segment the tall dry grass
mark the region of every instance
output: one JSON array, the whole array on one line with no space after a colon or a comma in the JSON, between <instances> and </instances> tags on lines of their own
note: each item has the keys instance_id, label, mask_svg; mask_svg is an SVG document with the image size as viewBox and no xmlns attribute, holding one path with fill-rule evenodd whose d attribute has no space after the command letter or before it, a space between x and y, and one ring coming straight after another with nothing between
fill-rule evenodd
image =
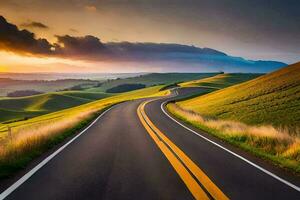
<instances>
[{"instance_id":1,"label":"tall dry grass","mask_svg":"<svg viewBox=\"0 0 300 200\"><path fill-rule=\"evenodd\" d=\"M202 116L199 114L189 110L186 110L173 103L167 105L168 110L176 116L200 128L203 128L226 140L233 141L235 144L238 143L259 151L267 155L270 155L279 159L286 159L290 160L293 165L300 170L300 127L291 129L287 128L276 128L270 125L258 126L247 125L243 123L234 121L209 118Z\"/></svg>"},{"instance_id":2,"label":"tall dry grass","mask_svg":"<svg viewBox=\"0 0 300 200\"><path fill-rule=\"evenodd\" d=\"M31 126L22 128L15 129L11 129L11 133L9 134L0 141L0 161L1 165L6 164L7 166L11 165L15 165L15 162L22 162L22 160L27 159L26 156L33 156L27 154L37 154L47 147L47 144L54 142L60 138L57 137L65 137L61 134L67 133L77 127L81 123L85 122L93 117L97 110L86 110L63 118L58 121L47 121L35 124Z\"/></svg>"}]
</instances>

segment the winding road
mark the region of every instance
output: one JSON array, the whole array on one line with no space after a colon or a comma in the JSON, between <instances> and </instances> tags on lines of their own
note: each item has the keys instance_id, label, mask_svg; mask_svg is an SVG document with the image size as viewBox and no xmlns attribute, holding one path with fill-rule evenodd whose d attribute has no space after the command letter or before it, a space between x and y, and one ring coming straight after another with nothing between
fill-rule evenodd
<instances>
[{"instance_id":1,"label":"winding road","mask_svg":"<svg viewBox=\"0 0 300 200\"><path fill-rule=\"evenodd\" d=\"M87 129L74 138L48 157L34 169L24 172L24 176L1 193L0 199L40 200L53 199L175 199L265 199L300 199L299 179L223 142L172 118L163 107L165 101L191 94L202 89L196 88L174 90L178 95L160 99L143 99L125 102L117 105L102 115Z\"/></svg>"}]
</instances>

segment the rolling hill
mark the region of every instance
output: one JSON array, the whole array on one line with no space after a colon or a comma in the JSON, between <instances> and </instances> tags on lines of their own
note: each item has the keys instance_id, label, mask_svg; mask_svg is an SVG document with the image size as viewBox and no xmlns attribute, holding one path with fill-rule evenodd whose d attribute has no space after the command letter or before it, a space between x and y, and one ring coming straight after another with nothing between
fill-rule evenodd
<instances>
[{"instance_id":1,"label":"rolling hill","mask_svg":"<svg viewBox=\"0 0 300 200\"><path fill-rule=\"evenodd\" d=\"M231 73L227 74L219 74L215 76L203 79L190 81L179 84L182 87L209 87L217 89L221 89L227 87L240 83L256 78L262 75L262 74L241 73L240 73Z\"/></svg>"},{"instance_id":2,"label":"rolling hill","mask_svg":"<svg viewBox=\"0 0 300 200\"><path fill-rule=\"evenodd\" d=\"M99 84L99 81L90 80L78 79L71 79L53 80L47 81L49 80L16 80L9 78L0 78L0 96L6 96L7 94L8 93L21 90L33 90L42 92L46 93L47 92L53 92L66 89L69 88L79 85L90 85L91 87L95 85Z\"/></svg>"},{"instance_id":3,"label":"rolling hill","mask_svg":"<svg viewBox=\"0 0 300 200\"><path fill-rule=\"evenodd\" d=\"M297 63L274 72L257 78L244 83L239 84L198 97L176 103L182 108L194 111L203 115L217 117L223 119L227 119L236 120L250 124L271 124L278 127L278 126L299 127L300 121L300 63Z\"/></svg>"},{"instance_id":4,"label":"rolling hill","mask_svg":"<svg viewBox=\"0 0 300 200\"><path fill-rule=\"evenodd\" d=\"M53 92L37 95L25 97L11 98L0 98L0 122L5 122L16 121L25 119L72 107L87 103L113 95L104 92L107 90L114 87L126 84L145 84L146 86L157 85L167 83L172 83L180 81L186 81L214 76L217 73L152 73L133 77L113 79L114 80L108 80L100 84L99 87L94 87L81 91L69 91ZM46 91L53 90L57 86L58 88L62 87L71 86L77 84L93 84L98 83L97 81L83 80L68 80L46 81L22 81L7 79L8 80L1 83L5 85L4 90L8 90L16 89L23 83L25 88L37 84L33 88L37 90L41 88Z\"/></svg>"},{"instance_id":5,"label":"rolling hill","mask_svg":"<svg viewBox=\"0 0 300 200\"><path fill-rule=\"evenodd\" d=\"M110 89L119 85L128 84L143 84L147 86L157 85L164 84L168 84L187 81L200 79L210 77L215 75L218 73L152 73L150 74L140 75L140 76L121 79L119 79L109 80L102 83L100 87L96 87L88 89L85 91L94 92L104 92L109 89Z\"/></svg>"},{"instance_id":6,"label":"rolling hill","mask_svg":"<svg viewBox=\"0 0 300 200\"><path fill-rule=\"evenodd\" d=\"M19 120L36 116L68 108L76 106L90 102L96 100L111 96L110 94L102 93L91 92L69 91L63 92L57 92L31 96L27 97L13 98L0 98L0 122L12 120Z\"/></svg>"}]
</instances>

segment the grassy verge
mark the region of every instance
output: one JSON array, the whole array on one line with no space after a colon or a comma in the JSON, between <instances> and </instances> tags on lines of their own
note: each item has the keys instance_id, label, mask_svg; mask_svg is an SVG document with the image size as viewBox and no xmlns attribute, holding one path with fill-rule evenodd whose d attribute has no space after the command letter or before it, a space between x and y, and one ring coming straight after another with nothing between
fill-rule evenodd
<instances>
[{"instance_id":1,"label":"grassy verge","mask_svg":"<svg viewBox=\"0 0 300 200\"><path fill-rule=\"evenodd\" d=\"M251 153L257 156L272 162L272 163L289 170L300 176L300 147L299 128L294 134L290 134L290 130L281 129L277 129L272 126L251 126L243 123L226 120L206 118L197 113L184 109L173 103L167 104L167 109L176 117L195 127L211 134L225 141Z\"/></svg>"},{"instance_id":2,"label":"grassy verge","mask_svg":"<svg viewBox=\"0 0 300 200\"><path fill-rule=\"evenodd\" d=\"M0 178L7 177L16 171L25 167L29 162L35 158L64 140L66 138L78 132L93 120L104 110L115 104L125 101L141 98L159 96L168 94L168 91L159 92L159 89L163 86L158 86L156 87L148 88L125 93L78 106L29 119L28 120L15 122L3 125L0 125Z\"/></svg>"},{"instance_id":3,"label":"grassy verge","mask_svg":"<svg viewBox=\"0 0 300 200\"><path fill-rule=\"evenodd\" d=\"M60 143L65 139L70 136L80 131L95 119L100 113L99 111L86 116L80 121L73 121L73 125L66 123L63 127L61 122L59 125L60 127L53 128L45 134L40 133L36 130L32 132L22 133L25 135L13 136L9 139L5 145L3 145L0 153L1 156L0 161L0 178L7 177L16 171L24 167L32 160L46 151L52 148L56 145ZM101 110L104 111L105 109Z\"/></svg>"}]
</instances>

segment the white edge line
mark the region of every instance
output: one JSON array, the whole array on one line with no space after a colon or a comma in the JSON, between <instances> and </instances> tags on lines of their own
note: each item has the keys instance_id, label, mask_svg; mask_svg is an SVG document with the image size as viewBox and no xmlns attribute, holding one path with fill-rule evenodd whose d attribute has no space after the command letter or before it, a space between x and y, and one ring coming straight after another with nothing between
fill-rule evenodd
<instances>
[{"instance_id":1,"label":"white edge line","mask_svg":"<svg viewBox=\"0 0 300 200\"><path fill-rule=\"evenodd\" d=\"M103 112L87 127L73 138L72 139L57 150L42 161L27 173L24 175L8 188L0 194L0 200L2 200L12 193L15 190L25 182L40 169L46 164L53 158L63 150L74 141L90 128L93 125L106 113L114 107L115 106L113 106Z\"/></svg>"},{"instance_id":2,"label":"white edge line","mask_svg":"<svg viewBox=\"0 0 300 200\"><path fill-rule=\"evenodd\" d=\"M256 168L260 170L270 176L298 191L299 193L300 191L300 187L297 186L287 181L280 177L265 169L258 165L230 150L211 140L207 138L202 135L191 129L179 122L168 114L165 110L164 107L166 103L168 103L169 100L165 101L161 104L161 109L164 113L166 115L172 120L184 128L198 136L215 145L231 154L244 161Z\"/></svg>"}]
</instances>

